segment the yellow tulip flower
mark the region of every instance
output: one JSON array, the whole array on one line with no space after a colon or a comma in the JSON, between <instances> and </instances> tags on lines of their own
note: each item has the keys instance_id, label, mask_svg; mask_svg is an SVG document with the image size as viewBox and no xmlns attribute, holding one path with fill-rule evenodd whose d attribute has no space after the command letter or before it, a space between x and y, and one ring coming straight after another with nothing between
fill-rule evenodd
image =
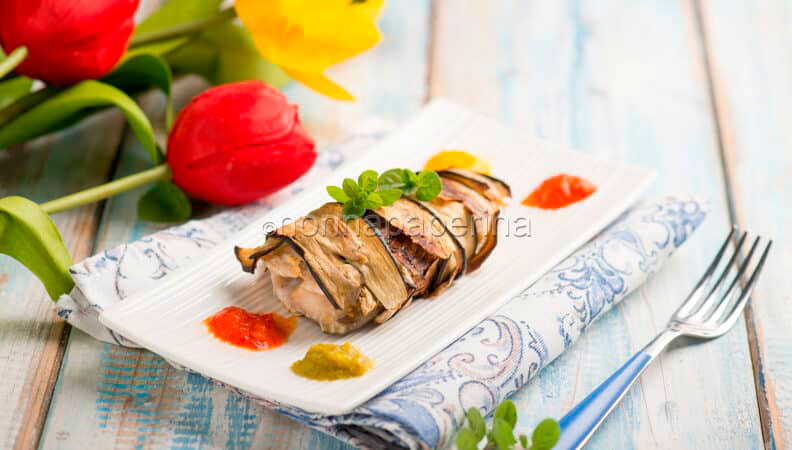
<instances>
[{"instance_id":1,"label":"yellow tulip flower","mask_svg":"<svg viewBox=\"0 0 792 450\"><path fill-rule=\"evenodd\" d=\"M379 42L381 36L375 21L385 0L236 0L235 5L237 15L252 34L257 47L262 56L282 68L288 75L307 86L329 97L340 100L355 100L346 90L326 77L323 72L329 67L373 47Z\"/></svg>"}]
</instances>

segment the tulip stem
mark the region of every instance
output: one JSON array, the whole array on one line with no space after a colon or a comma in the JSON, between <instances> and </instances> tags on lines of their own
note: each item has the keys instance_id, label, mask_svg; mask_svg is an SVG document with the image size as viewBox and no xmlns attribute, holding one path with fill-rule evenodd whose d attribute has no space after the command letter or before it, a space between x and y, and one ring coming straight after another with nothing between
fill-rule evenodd
<instances>
[{"instance_id":1,"label":"tulip stem","mask_svg":"<svg viewBox=\"0 0 792 450\"><path fill-rule=\"evenodd\" d=\"M161 164L151 169L118 179L102 185L91 188L72 194L41 204L40 207L46 212L50 214L106 199L117 194L128 191L146 184L157 181L167 180L171 178L172 174L167 164Z\"/></svg>"},{"instance_id":2,"label":"tulip stem","mask_svg":"<svg viewBox=\"0 0 792 450\"><path fill-rule=\"evenodd\" d=\"M215 25L232 19L236 17L236 12L233 6L227 8L208 18L184 23L175 26L138 35L132 37L129 47L132 48L143 45L190 35L200 32Z\"/></svg>"},{"instance_id":3,"label":"tulip stem","mask_svg":"<svg viewBox=\"0 0 792 450\"><path fill-rule=\"evenodd\" d=\"M17 67L27 56L28 52L26 47L22 46L17 48L13 51L4 59L0 60L0 79Z\"/></svg>"}]
</instances>

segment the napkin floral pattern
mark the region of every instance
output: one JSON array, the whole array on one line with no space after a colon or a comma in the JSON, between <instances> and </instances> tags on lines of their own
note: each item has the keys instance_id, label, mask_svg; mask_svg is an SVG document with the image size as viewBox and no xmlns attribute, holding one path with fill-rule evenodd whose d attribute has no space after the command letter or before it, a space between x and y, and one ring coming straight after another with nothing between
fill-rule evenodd
<instances>
[{"instance_id":1,"label":"napkin floral pattern","mask_svg":"<svg viewBox=\"0 0 792 450\"><path fill-rule=\"evenodd\" d=\"M388 446L419 448L443 447L449 444L466 408L477 407L487 414L503 399L522 387L538 372L566 349L604 312L623 299L652 275L706 218L703 205L693 198L668 197L633 208L598 236L559 264L539 280L430 360L351 413L338 416L321 416L263 399L256 399L263 404L312 427L364 448L382 448ZM102 309L152 286L246 225L255 217L302 190L304 185L325 175L340 165L347 155L358 154L385 134L387 127L380 122L370 122L322 153L317 167L308 177L285 192L258 204L223 212L207 219L194 221L103 252L73 266L71 272L77 286L71 295L62 297L56 304L58 314L73 325L101 340L131 346L135 344L100 325L98 316Z\"/></svg>"}]
</instances>

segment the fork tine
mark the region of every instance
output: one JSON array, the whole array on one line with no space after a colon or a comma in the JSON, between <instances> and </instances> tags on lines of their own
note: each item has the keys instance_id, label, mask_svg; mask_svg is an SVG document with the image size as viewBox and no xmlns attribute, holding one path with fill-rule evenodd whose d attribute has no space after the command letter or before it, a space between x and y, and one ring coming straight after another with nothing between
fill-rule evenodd
<instances>
[{"instance_id":1,"label":"fork tine","mask_svg":"<svg viewBox=\"0 0 792 450\"><path fill-rule=\"evenodd\" d=\"M711 284L711 287L703 302L701 302L693 312L682 320L700 320L707 316L708 312L712 311L718 301L717 295L714 294L722 285L723 281L728 274L735 262L747 237L747 232L743 231L734 249L733 253L722 270L714 284Z\"/></svg>"},{"instance_id":2,"label":"fork tine","mask_svg":"<svg viewBox=\"0 0 792 450\"><path fill-rule=\"evenodd\" d=\"M725 318L720 323L717 332L722 333L730 329L736 322L740 316L742 311L749 300L753 289L763 268L773 242L771 239L766 246L755 269L754 270L748 282L744 288L736 304Z\"/></svg>"},{"instance_id":3,"label":"fork tine","mask_svg":"<svg viewBox=\"0 0 792 450\"><path fill-rule=\"evenodd\" d=\"M747 255L740 265L735 276L724 293L721 297L713 311L705 316L704 322L717 322L729 305L730 305L733 291L736 293L735 288L742 279L745 272L749 266L752 258L757 248L761 238L757 236L754 240Z\"/></svg>"},{"instance_id":4,"label":"fork tine","mask_svg":"<svg viewBox=\"0 0 792 450\"><path fill-rule=\"evenodd\" d=\"M702 295L710 281L713 273L719 264L732 238L736 232L736 227L732 227L728 235L711 263L703 275L689 295L675 313L676 317L680 318L688 315L691 311L697 307Z\"/></svg>"}]
</instances>

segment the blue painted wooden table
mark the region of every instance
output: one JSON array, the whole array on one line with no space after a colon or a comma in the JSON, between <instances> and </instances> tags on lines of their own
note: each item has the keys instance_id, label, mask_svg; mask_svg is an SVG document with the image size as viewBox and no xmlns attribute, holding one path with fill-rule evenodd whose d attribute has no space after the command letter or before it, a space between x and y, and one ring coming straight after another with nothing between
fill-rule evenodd
<instances>
[{"instance_id":1,"label":"blue painted wooden table","mask_svg":"<svg viewBox=\"0 0 792 450\"><path fill-rule=\"evenodd\" d=\"M560 417L658 331L699 274L731 223L777 238L777 246L743 322L725 337L703 345L676 346L650 368L591 442L590 448L784 448L792 442L792 301L792 279L785 275L792 247L781 226L792 222L786 201L792 189L792 127L792 4L783 0L575 1L391 0L380 22L386 39L373 51L331 72L360 98L354 105L332 102L296 85L286 88L288 96L300 105L304 121L320 142L329 142L372 113L397 123L406 119L431 97L446 96L536 135L605 157L631 161L656 168L660 174L652 193L691 192L711 200L711 212L704 226L662 272L592 327L584 337L516 396L521 426L529 427L545 416ZM53 314L42 286L16 262L4 257L0 259L0 413L0 448L91 448L169 447L178 448L347 448L344 444L275 414L200 377L177 371L154 354L100 343L66 326ZM67 131L0 153L0 195L21 194L40 201L146 168L147 157L120 115L109 110ZM146 234L156 228L134 218L138 190L100 204L58 214L54 217L75 260ZM203 87L198 81L182 80L177 89L182 104ZM151 115L162 114L163 99L155 92L140 99ZM145 2L141 16L157 2Z\"/></svg>"}]
</instances>

